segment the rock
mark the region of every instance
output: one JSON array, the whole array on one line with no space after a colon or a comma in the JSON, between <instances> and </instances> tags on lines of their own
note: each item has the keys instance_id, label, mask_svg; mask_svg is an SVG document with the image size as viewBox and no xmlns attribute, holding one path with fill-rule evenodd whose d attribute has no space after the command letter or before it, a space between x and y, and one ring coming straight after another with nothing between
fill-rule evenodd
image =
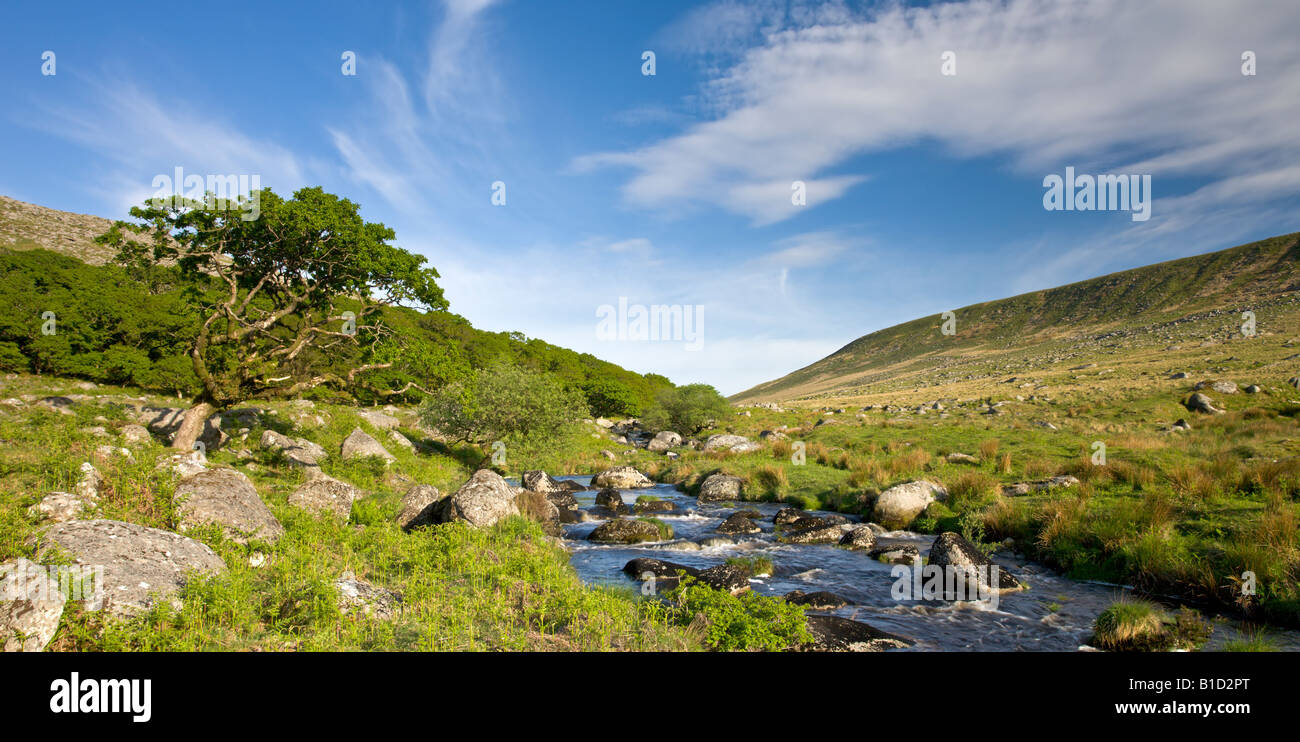
<instances>
[{"instance_id":1,"label":"rock","mask_svg":"<svg viewBox=\"0 0 1300 742\"><path fill-rule=\"evenodd\" d=\"M759 439L770 440L787 440L790 438L784 432L769 430L765 430L759 433Z\"/></svg>"},{"instance_id":2,"label":"rock","mask_svg":"<svg viewBox=\"0 0 1300 742\"><path fill-rule=\"evenodd\" d=\"M781 534L777 540L783 543L800 544L838 544L843 534L843 529L838 525L816 525L806 528L788 531Z\"/></svg>"},{"instance_id":3,"label":"rock","mask_svg":"<svg viewBox=\"0 0 1300 742\"><path fill-rule=\"evenodd\" d=\"M1288 384L1300 390L1300 376L1293 376L1295 377L1290 377L1287 381Z\"/></svg>"},{"instance_id":4,"label":"rock","mask_svg":"<svg viewBox=\"0 0 1300 742\"><path fill-rule=\"evenodd\" d=\"M1208 414L1222 414L1223 410L1216 408L1213 403L1212 399L1201 393L1194 393L1182 402L1183 406L1190 411Z\"/></svg>"},{"instance_id":5,"label":"rock","mask_svg":"<svg viewBox=\"0 0 1300 742\"><path fill-rule=\"evenodd\" d=\"M866 624L837 616L813 614L806 617L808 629L814 638L813 643L805 648L811 651L837 651L870 652L909 647L913 644L911 640L876 629Z\"/></svg>"},{"instance_id":6,"label":"rock","mask_svg":"<svg viewBox=\"0 0 1300 742\"><path fill-rule=\"evenodd\" d=\"M112 520L67 521L49 527L43 532L49 544L70 553L79 565L103 567L103 587L104 607L111 615L125 617L148 610L159 600L171 599L184 585L190 574L217 574L226 572L226 566L219 556L204 544L172 532Z\"/></svg>"},{"instance_id":7,"label":"rock","mask_svg":"<svg viewBox=\"0 0 1300 742\"><path fill-rule=\"evenodd\" d=\"M1189 378L1190 375L1186 372L1175 372L1168 377L1171 379L1184 379Z\"/></svg>"},{"instance_id":8,"label":"rock","mask_svg":"<svg viewBox=\"0 0 1300 742\"><path fill-rule=\"evenodd\" d=\"M961 570L968 570L965 575L967 582L966 590L958 589L958 594L964 593L969 600L978 599L980 590L1017 590L1023 587L1022 583L1014 577L1009 572L993 562L971 543L956 533L952 532L945 532L935 539L930 551L928 564L942 568L951 567ZM996 567L996 574L989 575L988 568ZM945 586L949 582L945 576Z\"/></svg>"},{"instance_id":9,"label":"rock","mask_svg":"<svg viewBox=\"0 0 1300 742\"><path fill-rule=\"evenodd\" d=\"M400 612L402 604L402 596L394 591L378 587L365 580L359 580L351 573L346 573L333 584L339 593L339 610L344 615L363 615L382 620L391 619Z\"/></svg>"},{"instance_id":10,"label":"rock","mask_svg":"<svg viewBox=\"0 0 1300 742\"><path fill-rule=\"evenodd\" d=\"M0 563L0 649L5 652L41 652L57 632L66 600L56 577L52 578L49 569L23 558Z\"/></svg>"},{"instance_id":11,"label":"rock","mask_svg":"<svg viewBox=\"0 0 1300 742\"><path fill-rule=\"evenodd\" d=\"M323 447L311 441L301 438L294 439L267 429L262 435L259 442L262 447L282 451L286 459L290 464L299 468L310 469L318 469L319 465L329 456Z\"/></svg>"},{"instance_id":12,"label":"rock","mask_svg":"<svg viewBox=\"0 0 1300 742\"><path fill-rule=\"evenodd\" d=\"M701 570L687 566L651 558L636 558L627 562L623 568L624 572L635 579L643 582L653 577L656 589L671 589L679 583L682 575L698 578Z\"/></svg>"},{"instance_id":13,"label":"rock","mask_svg":"<svg viewBox=\"0 0 1300 742\"><path fill-rule=\"evenodd\" d=\"M579 509L579 504L576 498L571 491L565 489L558 491L550 492L546 493L547 499L561 511L570 510L575 511Z\"/></svg>"},{"instance_id":14,"label":"rock","mask_svg":"<svg viewBox=\"0 0 1300 742\"><path fill-rule=\"evenodd\" d=\"M906 527L933 502L947 499L947 491L943 486L927 480L917 480L888 488L878 496L874 505L873 518L888 529L900 529Z\"/></svg>"},{"instance_id":15,"label":"rock","mask_svg":"<svg viewBox=\"0 0 1300 742\"><path fill-rule=\"evenodd\" d=\"M91 503L97 503L100 491L103 484L103 478L91 462L84 462L80 467L81 476L75 487L76 494L83 499Z\"/></svg>"},{"instance_id":16,"label":"rock","mask_svg":"<svg viewBox=\"0 0 1300 742\"><path fill-rule=\"evenodd\" d=\"M1067 488L1076 486L1080 484L1080 480L1071 475L1059 475L1043 480L1031 482L1023 482L1002 486L1001 493L1005 496L1023 496L1033 493L1042 492L1057 488Z\"/></svg>"},{"instance_id":17,"label":"rock","mask_svg":"<svg viewBox=\"0 0 1300 742\"><path fill-rule=\"evenodd\" d=\"M413 442L401 433L396 430L389 430L388 435L390 439L396 444L410 451L415 452L415 446Z\"/></svg>"},{"instance_id":18,"label":"rock","mask_svg":"<svg viewBox=\"0 0 1300 742\"><path fill-rule=\"evenodd\" d=\"M872 548L875 542L875 534L868 524L858 524L844 532L838 544L844 546L852 550L864 550Z\"/></svg>"},{"instance_id":19,"label":"rock","mask_svg":"<svg viewBox=\"0 0 1300 742\"><path fill-rule=\"evenodd\" d=\"M256 540L274 544L284 533L284 529L259 496L252 482L242 473L230 468L219 468L206 471L184 480L177 486L174 497L179 517L179 531L184 532L193 527L205 524L217 524L232 541L243 544Z\"/></svg>"},{"instance_id":20,"label":"rock","mask_svg":"<svg viewBox=\"0 0 1300 742\"><path fill-rule=\"evenodd\" d=\"M1223 394L1232 394L1237 393L1238 388L1235 382L1219 380L1217 381L1206 381L1198 382L1193 388L1198 391L1208 387L1214 391Z\"/></svg>"},{"instance_id":21,"label":"rock","mask_svg":"<svg viewBox=\"0 0 1300 742\"><path fill-rule=\"evenodd\" d=\"M341 455L344 459L363 458L369 456L376 456L383 459L387 462L395 462L395 457L384 448L379 442L359 428L354 428L341 446Z\"/></svg>"},{"instance_id":22,"label":"rock","mask_svg":"<svg viewBox=\"0 0 1300 742\"><path fill-rule=\"evenodd\" d=\"M628 509L620 493L616 490L612 488L605 488L598 492L595 499L595 505L603 508L616 515L628 512Z\"/></svg>"},{"instance_id":23,"label":"rock","mask_svg":"<svg viewBox=\"0 0 1300 742\"><path fill-rule=\"evenodd\" d=\"M176 453L160 457L155 468L159 470L169 469L177 478L182 480L207 470L206 459L200 451L196 450L186 453Z\"/></svg>"},{"instance_id":24,"label":"rock","mask_svg":"<svg viewBox=\"0 0 1300 742\"><path fill-rule=\"evenodd\" d=\"M615 424L613 421L603 418L598 418L595 420L595 424L600 427L605 429L609 429L613 428Z\"/></svg>"},{"instance_id":25,"label":"rock","mask_svg":"<svg viewBox=\"0 0 1300 742\"><path fill-rule=\"evenodd\" d=\"M1257 394L1263 391L1261 387L1254 384L1252 384L1245 387L1243 391L1248 394Z\"/></svg>"},{"instance_id":26,"label":"rock","mask_svg":"<svg viewBox=\"0 0 1300 742\"><path fill-rule=\"evenodd\" d=\"M790 525L798 521L803 518L809 517L804 511L791 507L784 507L777 511L773 517L773 523L779 526Z\"/></svg>"},{"instance_id":27,"label":"rock","mask_svg":"<svg viewBox=\"0 0 1300 742\"><path fill-rule=\"evenodd\" d=\"M521 478L521 485L527 490L543 493L547 493L565 491L559 484L544 471L538 470L532 470L524 472Z\"/></svg>"},{"instance_id":28,"label":"rock","mask_svg":"<svg viewBox=\"0 0 1300 742\"><path fill-rule=\"evenodd\" d=\"M703 451L728 450L737 453L743 453L762 449L762 444L754 442L743 436L728 434L717 434L707 437L703 447Z\"/></svg>"},{"instance_id":29,"label":"rock","mask_svg":"<svg viewBox=\"0 0 1300 742\"><path fill-rule=\"evenodd\" d=\"M1192 429L1189 423L1187 423L1185 419L1179 418L1172 426L1172 430L1187 431Z\"/></svg>"},{"instance_id":30,"label":"rock","mask_svg":"<svg viewBox=\"0 0 1300 742\"><path fill-rule=\"evenodd\" d=\"M358 417L376 428L383 430L389 430L398 427L400 422L397 418L378 410L364 410L357 413Z\"/></svg>"},{"instance_id":31,"label":"rock","mask_svg":"<svg viewBox=\"0 0 1300 742\"><path fill-rule=\"evenodd\" d=\"M868 552L868 557L892 564L903 564L910 565L920 558L919 551L916 546L908 544L889 544L875 547Z\"/></svg>"},{"instance_id":32,"label":"rock","mask_svg":"<svg viewBox=\"0 0 1300 742\"><path fill-rule=\"evenodd\" d=\"M442 512L445 507L445 499L436 487L430 485L418 484L408 489L401 501L401 510L395 520L406 532L418 527L436 524L442 521Z\"/></svg>"},{"instance_id":33,"label":"rock","mask_svg":"<svg viewBox=\"0 0 1300 742\"><path fill-rule=\"evenodd\" d=\"M653 439L647 445L647 450L654 452L662 452L681 445L683 439L678 433L670 431L661 431L655 435Z\"/></svg>"},{"instance_id":34,"label":"rock","mask_svg":"<svg viewBox=\"0 0 1300 742\"><path fill-rule=\"evenodd\" d=\"M309 480L297 488L288 498L288 504L317 514L326 513L345 521L349 518L354 500L361 496L361 492L352 485L322 474Z\"/></svg>"},{"instance_id":35,"label":"rock","mask_svg":"<svg viewBox=\"0 0 1300 742\"><path fill-rule=\"evenodd\" d=\"M959 452L948 453L946 457L946 462L954 464L968 464L975 465L979 463L979 460L975 457L971 455Z\"/></svg>"},{"instance_id":36,"label":"rock","mask_svg":"<svg viewBox=\"0 0 1300 742\"><path fill-rule=\"evenodd\" d=\"M634 504L634 509L638 514L643 513L670 512L676 510L675 506L671 501L661 500L639 500Z\"/></svg>"},{"instance_id":37,"label":"rock","mask_svg":"<svg viewBox=\"0 0 1300 742\"><path fill-rule=\"evenodd\" d=\"M616 460L616 455L611 451L607 450L603 450L599 453L608 460Z\"/></svg>"},{"instance_id":38,"label":"rock","mask_svg":"<svg viewBox=\"0 0 1300 742\"><path fill-rule=\"evenodd\" d=\"M481 469L476 472L450 496L446 512L446 518L448 522L460 520L481 528L489 527L509 516L520 514L516 501L516 494L513 488L499 475L488 469Z\"/></svg>"},{"instance_id":39,"label":"rock","mask_svg":"<svg viewBox=\"0 0 1300 742\"><path fill-rule=\"evenodd\" d=\"M152 436L146 427L136 424L128 424L119 430L124 442L128 445L146 444L152 440Z\"/></svg>"},{"instance_id":40,"label":"rock","mask_svg":"<svg viewBox=\"0 0 1300 742\"><path fill-rule=\"evenodd\" d=\"M715 589L735 595L750 589L749 577L746 571L735 565L724 563L703 570L698 573L697 578L700 582Z\"/></svg>"},{"instance_id":41,"label":"rock","mask_svg":"<svg viewBox=\"0 0 1300 742\"><path fill-rule=\"evenodd\" d=\"M631 489L651 487L655 484L646 476L631 466L624 465L607 469L593 476L590 486L601 488Z\"/></svg>"},{"instance_id":42,"label":"rock","mask_svg":"<svg viewBox=\"0 0 1300 742\"><path fill-rule=\"evenodd\" d=\"M588 540L603 543L631 544L652 541L658 541L662 540L657 527L652 523L640 520L624 519L616 519L605 522L599 526L588 536Z\"/></svg>"},{"instance_id":43,"label":"rock","mask_svg":"<svg viewBox=\"0 0 1300 742\"><path fill-rule=\"evenodd\" d=\"M717 527L716 531L721 534L751 534L761 532L761 528L757 525L744 513L737 512L732 514L727 518Z\"/></svg>"},{"instance_id":44,"label":"rock","mask_svg":"<svg viewBox=\"0 0 1300 742\"><path fill-rule=\"evenodd\" d=\"M63 492L51 492L38 503L29 508L28 512L32 517L49 519L55 522L62 522L76 519L78 515L92 507L86 500L75 494Z\"/></svg>"},{"instance_id":45,"label":"rock","mask_svg":"<svg viewBox=\"0 0 1300 742\"><path fill-rule=\"evenodd\" d=\"M839 595L825 591L819 591L808 593L799 590L795 590L783 595L785 601L814 610L829 610L850 605L851 601Z\"/></svg>"},{"instance_id":46,"label":"rock","mask_svg":"<svg viewBox=\"0 0 1300 742\"><path fill-rule=\"evenodd\" d=\"M697 498L699 502L710 502L731 501L740 499L743 483L740 477L719 473L715 473L706 478L701 484Z\"/></svg>"}]
</instances>

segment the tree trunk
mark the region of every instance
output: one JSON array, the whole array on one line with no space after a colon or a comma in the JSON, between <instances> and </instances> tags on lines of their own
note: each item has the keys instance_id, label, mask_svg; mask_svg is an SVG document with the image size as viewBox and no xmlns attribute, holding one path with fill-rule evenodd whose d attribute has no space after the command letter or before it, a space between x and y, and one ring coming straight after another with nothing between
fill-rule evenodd
<instances>
[{"instance_id":1,"label":"tree trunk","mask_svg":"<svg viewBox=\"0 0 1300 742\"><path fill-rule=\"evenodd\" d=\"M215 406L207 402L198 402L185 412L181 426L173 437L172 448L185 451L193 449L195 443L202 434L205 424L215 411Z\"/></svg>"}]
</instances>

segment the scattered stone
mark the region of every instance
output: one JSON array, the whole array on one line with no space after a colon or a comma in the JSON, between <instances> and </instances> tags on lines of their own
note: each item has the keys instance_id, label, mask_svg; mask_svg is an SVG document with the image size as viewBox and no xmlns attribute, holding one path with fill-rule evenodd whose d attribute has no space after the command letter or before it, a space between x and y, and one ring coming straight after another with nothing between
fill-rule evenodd
<instances>
[{"instance_id":1,"label":"scattered stone","mask_svg":"<svg viewBox=\"0 0 1300 742\"><path fill-rule=\"evenodd\" d=\"M588 536L588 540L603 543L631 544L645 542L663 540L655 524L640 520L628 519L616 519L605 522L599 526Z\"/></svg>"},{"instance_id":2,"label":"scattered stone","mask_svg":"<svg viewBox=\"0 0 1300 742\"><path fill-rule=\"evenodd\" d=\"M794 590L782 596L785 601L814 610L830 610L851 605L851 601L839 595L825 591L819 591L808 593L798 590Z\"/></svg>"},{"instance_id":3,"label":"scattered stone","mask_svg":"<svg viewBox=\"0 0 1300 742\"><path fill-rule=\"evenodd\" d=\"M727 592L734 595L750 589L749 576L745 570L735 565L724 563L703 570L698 573L697 578L700 582L718 590Z\"/></svg>"},{"instance_id":4,"label":"scattered stone","mask_svg":"<svg viewBox=\"0 0 1300 742\"><path fill-rule=\"evenodd\" d=\"M377 456L391 463L397 459L390 453L374 438L358 428L354 428L341 446L341 456L345 459L362 458L370 456Z\"/></svg>"},{"instance_id":5,"label":"scattered stone","mask_svg":"<svg viewBox=\"0 0 1300 742\"><path fill-rule=\"evenodd\" d=\"M364 410L357 413L357 416L374 427L383 430L389 430L399 426L400 422L397 418L378 410Z\"/></svg>"},{"instance_id":6,"label":"scattered stone","mask_svg":"<svg viewBox=\"0 0 1300 742\"><path fill-rule=\"evenodd\" d=\"M948 493L942 485L926 480L918 480L889 487L877 497L874 505L873 518L888 529L900 529L907 526L933 502L946 500Z\"/></svg>"},{"instance_id":7,"label":"scattered stone","mask_svg":"<svg viewBox=\"0 0 1300 742\"><path fill-rule=\"evenodd\" d=\"M480 528L490 527L506 517L520 514L516 501L516 493L502 477L489 469L481 469L476 472L450 496L446 512L447 522L461 520Z\"/></svg>"},{"instance_id":8,"label":"scattered stone","mask_svg":"<svg viewBox=\"0 0 1300 742\"><path fill-rule=\"evenodd\" d=\"M322 474L309 480L297 488L288 498L288 504L315 513L326 513L345 521L349 518L354 500L361 496L361 492L350 484Z\"/></svg>"},{"instance_id":9,"label":"scattered stone","mask_svg":"<svg viewBox=\"0 0 1300 742\"><path fill-rule=\"evenodd\" d=\"M1189 423L1184 419L1180 418L1173 424L1171 429L1177 431L1188 431L1192 429Z\"/></svg>"},{"instance_id":10,"label":"scattered stone","mask_svg":"<svg viewBox=\"0 0 1300 742\"><path fill-rule=\"evenodd\" d=\"M219 468L206 471L184 480L177 486L174 497L180 519L179 530L184 532L195 526L206 524L217 524L232 541L246 545L250 539L274 544L284 533L284 529L259 496L252 482L242 473L230 468Z\"/></svg>"},{"instance_id":11,"label":"scattered stone","mask_svg":"<svg viewBox=\"0 0 1300 742\"><path fill-rule=\"evenodd\" d=\"M920 558L919 550L916 546L908 544L890 544L892 545L877 546L868 552L868 557L892 564L901 564L910 565Z\"/></svg>"},{"instance_id":12,"label":"scattered stone","mask_svg":"<svg viewBox=\"0 0 1300 742\"><path fill-rule=\"evenodd\" d=\"M790 525L808 516L804 511L791 507L783 507L774 514L773 519L774 524L780 526Z\"/></svg>"},{"instance_id":13,"label":"scattered stone","mask_svg":"<svg viewBox=\"0 0 1300 742\"><path fill-rule=\"evenodd\" d=\"M532 470L524 472L521 478L521 483L524 489L536 492L547 493L566 491L561 486L544 471L538 470Z\"/></svg>"},{"instance_id":14,"label":"scattered stone","mask_svg":"<svg viewBox=\"0 0 1300 742\"><path fill-rule=\"evenodd\" d=\"M866 624L837 616L813 614L807 616L807 626L814 639L813 643L805 648L810 651L834 651L873 652L908 647L914 644L911 640L876 629Z\"/></svg>"},{"instance_id":15,"label":"scattered stone","mask_svg":"<svg viewBox=\"0 0 1300 742\"><path fill-rule=\"evenodd\" d=\"M618 489L631 489L653 487L654 483L642 473L631 466L623 465L604 470L592 477L591 486L602 488L610 487Z\"/></svg>"},{"instance_id":16,"label":"scattered stone","mask_svg":"<svg viewBox=\"0 0 1300 742\"><path fill-rule=\"evenodd\" d=\"M1023 588L1023 584L1008 571L993 562L971 543L956 533L952 532L945 532L935 539L930 551L928 564L942 568L951 567L964 571L967 586L965 591L958 589L958 594L964 593L968 599L977 599L979 590L1017 590ZM997 567L995 575L989 575L989 567ZM949 584L946 578L943 583Z\"/></svg>"},{"instance_id":17,"label":"scattered stone","mask_svg":"<svg viewBox=\"0 0 1300 742\"><path fill-rule=\"evenodd\" d=\"M0 649L5 652L42 652L57 631L65 605L65 596L47 568L22 558L0 564Z\"/></svg>"},{"instance_id":18,"label":"scattered stone","mask_svg":"<svg viewBox=\"0 0 1300 742\"><path fill-rule=\"evenodd\" d=\"M417 484L408 489L401 502L401 510L396 519L400 527L407 531L423 526L431 525L441 522L446 503L444 498L437 488L431 485Z\"/></svg>"},{"instance_id":19,"label":"scattered stone","mask_svg":"<svg viewBox=\"0 0 1300 742\"><path fill-rule=\"evenodd\" d=\"M75 494L63 492L51 492L38 503L30 507L28 511L32 517L43 518L58 522L74 520L83 512L93 507L81 497Z\"/></svg>"},{"instance_id":20,"label":"scattered stone","mask_svg":"<svg viewBox=\"0 0 1300 742\"><path fill-rule=\"evenodd\" d=\"M1254 384L1252 384L1245 387L1243 391L1248 394L1257 394L1263 391L1261 387Z\"/></svg>"},{"instance_id":21,"label":"scattered stone","mask_svg":"<svg viewBox=\"0 0 1300 742\"><path fill-rule=\"evenodd\" d=\"M637 514L644 513L669 512L676 510L676 506L671 501L663 500L638 500L634 505L634 509Z\"/></svg>"},{"instance_id":22,"label":"scattered stone","mask_svg":"<svg viewBox=\"0 0 1300 742\"><path fill-rule=\"evenodd\" d=\"M777 540L783 543L800 544L838 544L843 536L843 529L838 525L815 525L807 528L789 531L781 534Z\"/></svg>"},{"instance_id":23,"label":"scattered stone","mask_svg":"<svg viewBox=\"0 0 1300 742\"><path fill-rule=\"evenodd\" d=\"M959 452L954 452L948 454L945 458L948 463L957 464L965 464L976 465L980 462L977 458L971 455Z\"/></svg>"},{"instance_id":24,"label":"scattered stone","mask_svg":"<svg viewBox=\"0 0 1300 742\"><path fill-rule=\"evenodd\" d=\"M717 434L707 437L703 447L703 451L726 450L736 453L743 453L762 449L762 444L754 442L743 436L728 434Z\"/></svg>"},{"instance_id":25,"label":"scattered stone","mask_svg":"<svg viewBox=\"0 0 1300 742\"><path fill-rule=\"evenodd\" d=\"M349 571L333 583L339 594L339 610L344 615L363 615L382 620L391 619L400 612L402 604L402 596L397 592L376 586L367 581L358 579Z\"/></svg>"},{"instance_id":26,"label":"scattered stone","mask_svg":"<svg viewBox=\"0 0 1300 742\"><path fill-rule=\"evenodd\" d=\"M868 524L859 524L852 527L842 535L838 545L844 546L852 550L866 550L872 548L875 542L875 534Z\"/></svg>"},{"instance_id":27,"label":"scattered stone","mask_svg":"<svg viewBox=\"0 0 1300 742\"><path fill-rule=\"evenodd\" d=\"M1190 411L1207 414L1222 414L1224 411L1215 407L1212 399L1198 392L1191 395L1183 402L1183 406Z\"/></svg>"},{"instance_id":28,"label":"scattered stone","mask_svg":"<svg viewBox=\"0 0 1300 742\"><path fill-rule=\"evenodd\" d=\"M647 450L654 452L662 452L667 451L671 448L682 445L682 438L678 433L671 431L661 431L655 435L653 439L647 444Z\"/></svg>"},{"instance_id":29,"label":"scattered stone","mask_svg":"<svg viewBox=\"0 0 1300 742\"><path fill-rule=\"evenodd\" d=\"M701 484L697 498L699 502L708 502L731 501L740 499L743 481L740 477L719 473L715 473L706 478Z\"/></svg>"},{"instance_id":30,"label":"scattered stone","mask_svg":"<svg viewBox=\"0 0 1300 742\"><path fill-rule=\"evenodd\" d=\"M753 522L747 514L738 512L732 514L721 523L716 529L717 533L724 534L751 534L761 532L761 528Z\"/></svg>"},{"instance_id":31,"label":"scattered stone","mask_svg":"<svg viewBox=\"0 0 1300 742\"><path fill-rule=\"evenodd\" d=\"M309 474L313 474L319 471L320 464L329 456L322 446L303 438L294 439L267 429L262 435L259 442L262 447L282 451L285 458L290 464L296 467L309 470Z\"/></svg>"},{"instance_id":32,"label":"scattered stone","mask_svg":"<svg viewBox=\"0 0 1300 742\"><path fill-rule=\"evenodd\" d=\"M105 609L113 616L131 616L147 610L159 599L171 599L183 586L189 574L214 574L226 572L226 565L213 550L198 541L167 531L111 520L91 520L60 523L47 528L44 533L50 545L58 547L71 554L79 565L103 566L103 592Z\"/></svg>"},{"instance_id":33,"label":"scattered stone","mask_svg":"<svg viewBox=\"0 0 1300 742\"><path fill-rule=\"evenodd\" d=\"M1059 475L1043 480L1031 482L1022 482L1003 486L1001 492L1005 496L1022 496L1038 492L1044 492L1056 488L1067 488L1077 486L1081 481L1071 475Z\"/></svg>"},{"instance_id":34,"label":"scattered stone","mask_svg":"<svg viewBox=\"0 0 1300 742\"><path fill-rule=\"evenodd\" d=\"M103 484L103 478L91 462L84 462L80 467L81 476L75 487L76 494L84 500L94 504L98 501L100 490Z\"/></svg>"},{"instance_id":35,"label":"scattered stone","mask_svg":"<svg viewBox=\"0 0 1300 742\"><path fill-rule=\"evenodd\" d=\"M595 506L603 508L616 515L628 512L628 509L620 493L616 490L612 488L606 488L599 491L595 498Z\"/></svg>"}]
</instances>

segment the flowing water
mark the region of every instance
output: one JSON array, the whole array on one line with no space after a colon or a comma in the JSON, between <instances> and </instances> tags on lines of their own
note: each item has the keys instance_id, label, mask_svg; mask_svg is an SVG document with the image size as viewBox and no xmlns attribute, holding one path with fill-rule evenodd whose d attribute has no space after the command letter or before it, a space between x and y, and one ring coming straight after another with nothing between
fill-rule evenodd
<instances>
[{"instance_id":1,"label":"flowing water","mask_svg":"<svg viewBox=\"0 0 1300 742\"><path fill-rule=\"evenodd\" d=\"M587 537L604 519L592 512L593 521L565 525L566 544L579 577L588 583L638 585L621 570L629 560L639 557L655 558L697 568L708 568L735 557L765 556L773 563L773 574L750 579L752 591L777 597L792 591L828 591L848 599L851 605L830 612L915 640L914 651L1075 651L1086 645L1094 618L1125 591L1120 587L1067 579L1042 565L1020 559L1002 549L992 559L1031 587L1027 590L999 595L995 608L991 601L895 601L890 592L897 579L891 566L859 552L828 545L781 545L774 539L772 517L782 504L744 502L737 507L762 513L754 522L764 530L758 534L725 537L733 543L701 547L696 541L719 536L715 528L738 506L700 502L669 485L659 484L652 488L620 491L630 508L640 494L674 502L676 513L647 513L671 525L675 534L673 541L630 545L608 545L587 541ZM912 544L926 557L934 536L900 531L877 536L877 545ZM1300 651L1300 632L1270 631L1269 638L1281 649ZM1239 635L1236 622L1217 621L1210 648ZM592 511L596 490L574 492L583 511ZM557 477L588 485L590 476Z\"/></svg>"}]
</instances>

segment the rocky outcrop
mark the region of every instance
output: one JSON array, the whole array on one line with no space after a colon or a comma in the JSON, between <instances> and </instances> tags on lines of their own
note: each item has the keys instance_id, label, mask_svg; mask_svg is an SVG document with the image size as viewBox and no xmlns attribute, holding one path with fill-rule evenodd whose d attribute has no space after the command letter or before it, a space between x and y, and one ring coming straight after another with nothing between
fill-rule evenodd
<instances>
[{"instance_id":1,"label":"rocky outcrop","mask_svg":"<svg viewBox=\"0 0 1300 742\"><path fill-rule=\"evenodd\" d=\"M479 469L449 497L445 517L448 522L462 521L479 528L490 527L508 516L521 514L516 502L516 492L501 476L488 469Z\"/></svg>"},{"instance_id":2,"label":"rocky outcrop","mask_svg":"<svg viewBox=\"0 0 1300 742\"><path fill-rule=\"evenodd\" d=\"M401 509L396 519L400 527L407 531L424 526L432 525L441 522L446 503L444 498L437 488L431 485L417 484L408 489L401 502Z\"/></svg>"},{"instance_id":3,"label":"rocky outcrop","mask_svg":"<svg viewBox=\"0 0 1300 742\"><path fill-rule=\"evenodd\" d=\"M52 578L49 569L22 558L0 564L0 649L5 652L38 652L43 650L57 631L64 608L66 599L57 582L57 577Z\"/></svg>"},{"instance_id":4,"label":"rocky outcrop","mask_svg":"<svg viewBox=\"0 0 1300 742\"><path fill-rule=\"evenodd\" d=\"M242 473L230 468L219 468L206 471L181 481L176 488L174 499L179 517L179 530L183 532L198 525L217 524L232 541L242 544L255 540L275 543L285 533L282 526L259 496L252 482Z\"/></svg>"},{"instance_id":5,"label":"rocky outcrop","mask_svg":"<svg viewBox=\"0 0 1300 742\"><path fill-rule=\"evenodd\" d=\"M354 500L361 496L360 491L352 485L325 475L320 475L307 481L289 495L288 504L317 514L326 513L345 521L349 518Z\"/></svg>"},{"instance_id":6,"label":"rocky outcrop","mask_svg":"<svg viewBox=\"0 0 1300 742\"><path fill-rule=\"evenodd\" d=\"M607 469L593 476L591 483L591 487L602 488L632 489L652 487L655 483L631 466L624 465Z\"/></svg>"},{"instance_id":7,"label":"rocky outcrop","mask_svg":"<svg viewBox=\"0 0 1300 742\"><path fill-rule=\"evenodd\" d=\"M885 527L891 529L905 528L933 502L947 500L947 491L943 486L927 480L917 480L888 488L878 496L873 507L873 519Z\"/></svg>"},{"instance_id":8,"label":"rocky outcrop","mask_svg":"<svg viewBox=\"0 0 1300 742\"><path fill-rule=\"evenodd\" d=\"M743 480L739 477L720 473L715 473L706 478L701 484L697 498L699 502L721 502L739 500L741 496Z\"/></svg>"},{"instance_id":9,"label":"rocky outcrop","mask_svg":"<svg viewBox=\"0 0 1300 742\"><path fill-rule=\"evenodd\" d=\"M170 600L184 585L190 574L224 574L226 566L219 556L204 544L176 533L112 520L69 521L48 527L44 532L47 543L70 553L79 565L102 566L104 607L113 616L130 616L149 609L158 600Z\"/></svg>"},{"instance_id":10,"label":"rocky outcrop","mask_svg":"<svg viewBox=\"0 0 1300 742\"><path fill-rule=\"evenodd\" d=\"M397 459L390 453L374 438L358 428L354 428L341 445L341 455L343 459L365 458L371 456L375 456L391 463Z\"/></svg>"}]
</instances>

